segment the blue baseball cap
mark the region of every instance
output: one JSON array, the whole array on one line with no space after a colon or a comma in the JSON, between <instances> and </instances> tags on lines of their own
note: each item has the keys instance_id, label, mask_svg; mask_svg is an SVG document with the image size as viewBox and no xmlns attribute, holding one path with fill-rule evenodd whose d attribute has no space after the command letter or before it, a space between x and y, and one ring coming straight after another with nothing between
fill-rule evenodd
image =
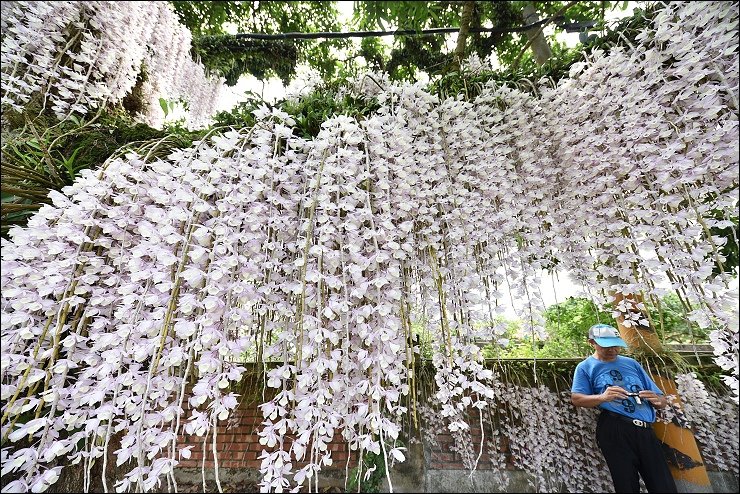
<instances>
[{"instance_id":1,"label":"blue baseball cap","mask_svg":"<svg viewBox=\"0 0 740 494\"><path fill-rule=\"evenodd\" d=\"M598 345L602 347L612 347L616 346L627 347L627 345L620 335L617 329L612 326L605 324L597 324L589 327L588 338L595 340Z\"/></svg>"}]
</instances>

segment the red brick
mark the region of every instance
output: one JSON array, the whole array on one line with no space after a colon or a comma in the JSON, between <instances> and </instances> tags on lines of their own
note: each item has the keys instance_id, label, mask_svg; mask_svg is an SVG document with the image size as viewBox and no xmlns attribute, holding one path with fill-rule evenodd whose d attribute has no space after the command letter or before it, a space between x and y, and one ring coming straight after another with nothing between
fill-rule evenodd
<instances>
[{"instance_id":1,"label":"red brick","mask_svg":"<svg viewBox=\"0 0 740 494\"><path fill-rule=\"evenodd\" d=\"M240 426L231 430L230 433L240 436L253 436L253 440L258 440L259 438L257 431L253 426L246 426L241 422Z\"/></svg>"},{"instance_id":2,"label":"red brick","mask_svg":"<svg viewBox=\"0 0 740 494\"><path fill-rule=\"evenodd\" d=\"M456 461L456 453L446 452L438 453L440 452L436 452L434 453L433 454L433 458L438 461L448 462L452 462Z\"/></svg>"},{"instance_id":3,"label":"red brick","mask_svg":"<svg viewBox=\"0 0 740 494\"><path fill-rule=\"evenodd\" d=\"M250 445L255 444L259 444L258 439L250 439L249 436L240 436L236 438L235 443L233 443L235 447L244 450L248 450Z\"/></svg>"},{"instance_id":4,"label":"red brick","mask_svg":"<svg viewBox=\"0 0 740 494\"><path fill-rule=\"evenodd\" d=\"M236 452L241 451L244 449L241 443L229 442L228 443L220 445L219 450L226 452Z\"/></svg>"},{"instance_id":5,"label":"red brick","mask_svg":"<svg viewBox=\"0 0 740 494\"><path fill-rule=\"evenodd\" d=\"M236 453L239 451L231 449L231 444L226 444L222 446L224 447L219 448L218 451L218 457L220 458L224 458L231 455L232 453Z\"/></svg>"},{"instance_id":6,"label":"red brick","mask_svg":"<svg viewBox=\"0 0 740 494\"><path fill-rule=\"evenodd\" d=\"M244 451L243 454L243 459L248 460L254 460L258 458L259 456L259 452L255 451Z\"/></svg>"},{"instance_id":7,"label":"red brick","mask_svg":"<svg viewBox=\"0 0 740 494\"><path fill-rule=\"evenodd\" d=\"M276 448L267 448L260 444L258 433L262 426L263 418L262 413L255 401L247 402L241 401L228 420L220 421L215 431L216 437L216 452L220 468L250 468L259 469L261 462L259 458L263 450L272 451ZM213 468L213 434L206 438L181 434L178 439L181 446L194 446L191 450L192 458L180 461L179 466L185 468L200 468L205 455L205 468ZM347 444L338 435L336 440L328 444L328 449L331 453L335 463L327 469L336 470L343 470L348 460L352 468L356 463L357 452L350 455ZM295 438L285 436L283 446L287 450ZM305 465L309 460L308 454L301 463L294 461L294 465ZM452 443L451 435L447 434L442 436ZM205 454L203 451L204 439L206 448ZM203 406L198 410L206 410Z\"/></svg>"},{"instance_id":8,"label":"red brick","mask_svg":"<svg viewBox=\"0 0 740 494\"><path fill-rule=\"evenodd\" d=\"M332 456L331 456L334 461L345 461L348 457L349 459L349 454L345 451L339 451L332 453Z\"/></svg>"}]
</instances>

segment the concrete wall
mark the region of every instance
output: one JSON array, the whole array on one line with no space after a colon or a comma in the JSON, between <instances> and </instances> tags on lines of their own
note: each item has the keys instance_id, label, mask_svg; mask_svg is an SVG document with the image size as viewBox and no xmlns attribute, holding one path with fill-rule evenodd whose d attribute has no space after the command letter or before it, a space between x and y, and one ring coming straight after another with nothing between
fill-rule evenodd
<instances>
[{"instance_id":1,"label":"concrete wall","mask_svg":"<svg viewBox=\"0 0 740 494\"><path fill-rule=\"evenodd\" d=\"M414 459L410 458L411 464L392 470L393 493L484 493L507 492L528 493L537 491L531 481L531 476L525 472L517 470L506 470L501 472L485 471L477 471L471 476L467 470L433 470L415 469L412 465ZM224 492L256 492L260 476L259 471L254 469L234 468L221 468L219 476ZM685 493L693 492L738 493L738 477L729 472L709 472L712 490L692 490L678 482L678 492ZM319 483L320 490L327 492L343 492L344 482L344 472L339 470L322 471ZM183 486L202 486L201 469L189 468L179 468L176 473L181 492ZM207 492L216 492L213 469L206 470ZM390 492L387 481L380 484L380 492ZM508 485L503 489L500 483L502 475L505 479ZM183 492L197 492L190 489Z\"/></svg>"}]
</instances>

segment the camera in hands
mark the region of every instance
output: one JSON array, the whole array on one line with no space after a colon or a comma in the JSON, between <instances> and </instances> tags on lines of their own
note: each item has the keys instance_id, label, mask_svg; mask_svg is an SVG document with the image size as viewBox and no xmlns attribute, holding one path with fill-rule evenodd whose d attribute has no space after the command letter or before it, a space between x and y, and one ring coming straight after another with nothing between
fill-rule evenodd
<instances>
[{"instance_id":1,"label":"camera in hands","mask_svg":"<svg viewBox=\"0 0 740 494\"><path fill-rule=\"evenodd\" d=\"M634 397L635 401L638 405L642 404L642 402L639 396L639 393L634 392L630 392L626 394L631 397Z\"/></svg>"}]
</instances>

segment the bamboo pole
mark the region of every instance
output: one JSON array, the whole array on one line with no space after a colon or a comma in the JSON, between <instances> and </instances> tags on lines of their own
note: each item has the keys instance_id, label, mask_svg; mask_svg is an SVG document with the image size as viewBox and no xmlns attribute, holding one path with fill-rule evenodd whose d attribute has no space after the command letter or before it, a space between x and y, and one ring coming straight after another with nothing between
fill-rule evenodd
<instances>
[{"instance_id":1,"label":"bamboo pole","mask_svg":"<svg viewBox=\"0 0 740 494\"><path fill-rule=\"evenodd\" d=\"M694 436L693 431L672 421L671 423L655 422L652 427L658 439L663 443L670 470L678 488L679 492L712 492L707 470ZM618 327L620 334L631 350L641 352L659 357L665 353L656 331L652 328L629 326L624 325L624 318L620 316L617 320ZM673 395L678 398L673 406L682 407L680 398L675 383L670 377L661 375L650 366L645 369L665 395ZM625 296L620 292L611 292L615 305L625 299L635 304L643 302L641 297L632 295Z\"/></svg>"}]
</instances>

